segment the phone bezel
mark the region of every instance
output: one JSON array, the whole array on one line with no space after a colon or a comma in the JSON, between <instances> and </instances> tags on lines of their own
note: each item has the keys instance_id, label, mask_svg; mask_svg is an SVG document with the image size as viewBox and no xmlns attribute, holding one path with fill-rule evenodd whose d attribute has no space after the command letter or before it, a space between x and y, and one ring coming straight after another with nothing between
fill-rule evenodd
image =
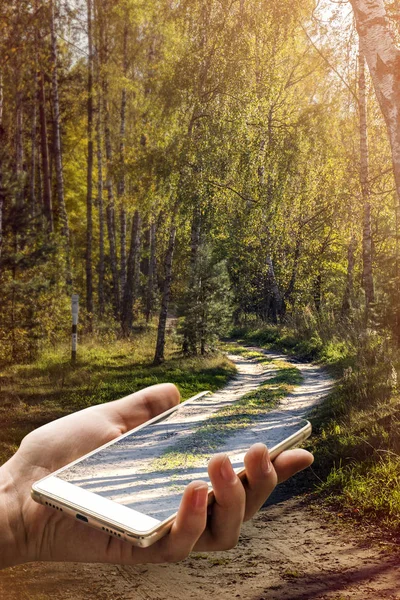
<instances>
[{"instance_id":1,"label":"phone bezel","mask_svg":"<svg viewBox=\"0 0 400 600\"><path fill-rule=\"evenodd\" d=\"M58 474L135 432L154 423L161 421L180 408L197 400L211 392L205 391L174 407L122 435L99 447L33 484L31 493L33 499L37 502L51 506L74 516L78 514L87 518L89 525L106 532L111 528L117 532L111 531L115 535L142 547L149 546L168 532L176 516L176 512L162 522L158 520L89 491L58 478ZM280 453L301 443L310 436L312 428L311 424L305 419L300 420L305 424L299 430L269 450L271 461L275 459ZM244 481L246 475L245 469L235 469L238 476ZM143 523L155 522L150 529L143 529ZM213 492L210 487L208 503L213 502ZM127 517L121 520L121 514ZM79 497L79 503L75 502ZM53 505L54 501L58 506Z\"/></svg>"}]
</instances>

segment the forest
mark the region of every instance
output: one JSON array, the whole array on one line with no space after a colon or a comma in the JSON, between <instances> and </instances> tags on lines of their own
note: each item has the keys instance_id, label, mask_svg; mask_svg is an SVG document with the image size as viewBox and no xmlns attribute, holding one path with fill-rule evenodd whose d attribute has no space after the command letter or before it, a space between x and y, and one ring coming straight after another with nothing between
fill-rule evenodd
<instances>
[{"instance_id":1,"label":"forest","mask_svg":"<svg viewBox=\"0 0 400 600\"><path fill-rule=\"evenodd\" d=\"M32 361L45 345L69 338L71 293L81 295L80 322L84 332L112 330L121 336L131 336L135 325L159 320L154 362L163 361L167 317L178 318L183 352L204 354L231 324L266 323L362 321L400 336L397 300L400 285L398 232L399 176L397 139L391 132L400 113L395 87L389 100L380 97L384 83L368 64L370 50L360 1L347 5L317 5L305 0L287 4L269 1L185 1L157 0L145 4L135 0L71 2L18 1L1 3L0 128L1 361ZM388 3L382 25L397 57L398 8ZM383 3L376 0L371 6L384 10Z\"/></svg>"},{"instance_id":2,"label":"forest","mask_svg":"<svg viewBox=\"0 0 400 600\"><path fill-rule=\"evenodd\" d=\"M338 387L317 420L314 447L323 488L334 494L375 471L382 497L368 499L365 510L390 512L398 525L400 500L389 501L385 489L393 490L399 480L400 406L397 393L400 370L400 10L397 0L291 0L11 0L0 0L0 416L7 425L3 432L1 458L8 458L24 435L39 424L95 402L103 402L166 377L178 383L185 398L205 387L217 389L232 375L232 367L218 352L220 340L235 337L245 342L283 349L304 359L323 361L337 377ZM71 295L80 295L77 369L70 365ZM124 369L124 383L103 393L100 378L111 377L111 365ZM364 501L354 488L340 499L350 504ZM38 389L27 393L31 380ZM48 396L48 385L58 388Z\"/></svg>"}]
</instances>

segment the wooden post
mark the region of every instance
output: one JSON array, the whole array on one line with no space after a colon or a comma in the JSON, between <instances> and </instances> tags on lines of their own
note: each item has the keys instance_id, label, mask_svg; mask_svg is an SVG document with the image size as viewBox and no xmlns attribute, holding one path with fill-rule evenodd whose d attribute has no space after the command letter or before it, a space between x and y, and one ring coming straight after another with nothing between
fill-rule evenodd
<instances>
[{"instance_id":1,"label":"wooden post","mask_svg":"<svg viewBox=\"0 0 400 600\"><path fill-rule=\"evenodd\" d=\"M77 347L77 337L78 339L77 332L78 319L79 307L79 295L73 293L72 298L72 344L71 359L72 363L76 363Z\"/></svg>"}]
</instances>

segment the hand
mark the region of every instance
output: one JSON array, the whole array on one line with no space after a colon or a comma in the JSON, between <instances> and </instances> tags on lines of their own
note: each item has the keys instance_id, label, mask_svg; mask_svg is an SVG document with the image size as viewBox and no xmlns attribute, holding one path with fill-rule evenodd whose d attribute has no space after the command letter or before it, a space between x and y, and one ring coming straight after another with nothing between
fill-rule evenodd
<instances>
[{"instance_id":1,"label":"hand","mask_svg":"<svg viewBox=\"0 0 400 600\"><path fill-rule=\"evenodd\" d=\"M47 507L35 503L30 496L32 483L177 404L179 400L179 393L174 385L164 384L148 388L117 401L91 407L48 424L34 431L24 438L18 451L0 470L0 567L37 560L48 561L104 562L126 564L175 561L183 559L193 550L209 551L229 549L236 545L243 521L251 518L262 505L278 483L312 464L312 455L302 449L284 452L271 465L266 447L261 444L254 445L247 453L245 459L247 481L243 484L236 475L226 454L214 456L209 463L209 474L215 494L215 502L207 512L207 483L199 481L190 483L185 490L177 516L169 534L148 548L142 549L91 528Z\"/></svg>"}]
</instances>

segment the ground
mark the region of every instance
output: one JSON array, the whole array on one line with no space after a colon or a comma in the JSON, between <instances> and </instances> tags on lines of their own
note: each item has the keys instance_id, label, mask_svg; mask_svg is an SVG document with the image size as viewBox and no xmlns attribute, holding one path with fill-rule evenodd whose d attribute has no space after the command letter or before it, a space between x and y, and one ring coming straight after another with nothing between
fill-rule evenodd
<instances>
[{"instance_id":1,"label":"ground","mask_svg":"<svg viewBox=\"0 0 400 600\"><path fill-rule=\"evenodd\" d=\"M209 554L193 554L180 564L125 567L114 565L41 564L24 565L3 571L0 575L0 598L10 600L85 600L134 600L203 600L217 596L221 600L240 598L251 600L400 600L400 574L399 555L394 552L393 548L355 528L343 527L338 516L308 503L308 497L299 494L299 479L278 488L268 503L252 521L244 525L238 546L231 551ZM304 376L303 384L282 402L280 409L305 412L326 394L331 384L323 370L312 365L296 364ZM243 376L248 362L252 379L258 375L265 381L265 372L253 363L254 359L241 357L238 361Z\"/></svg>"}]
</instances>

